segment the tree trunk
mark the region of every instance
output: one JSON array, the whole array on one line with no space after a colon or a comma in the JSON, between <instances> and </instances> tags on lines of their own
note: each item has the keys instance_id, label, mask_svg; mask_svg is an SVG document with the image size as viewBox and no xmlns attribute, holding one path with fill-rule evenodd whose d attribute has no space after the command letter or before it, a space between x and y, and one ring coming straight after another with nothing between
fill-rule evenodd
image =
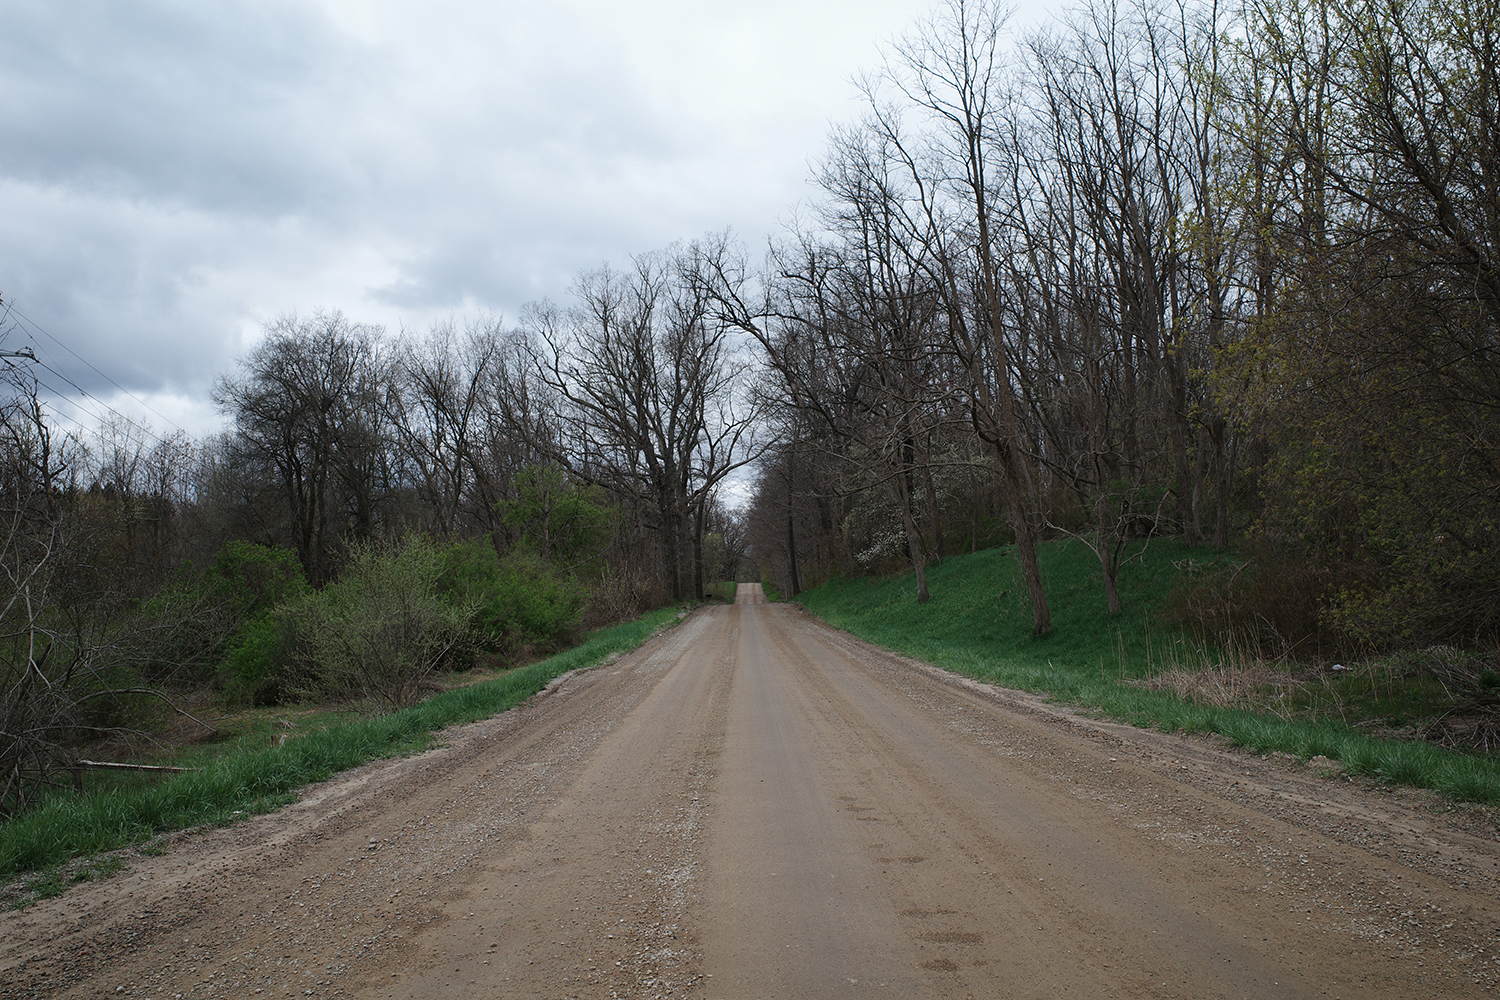
<instances>
[{"instance_id":1,"label":"tree trunk","mask_svg":"<svg viewBox=\"0 0 1500 1000\"><path fill-rule=\"evenodd\" d=\"M925 573L925 560L922 552L919 530L911 511L910 498L904 477L898 476L892 480L901 512L904 532L907 542L909 555L917 583L917 603L925 603L930 600Z\"/></svg>"},{"instance_id":2,"label":"tree trunk","mask_svg":"<svg viewBox=\"0 0 1500 1000\"><path fill-rule=\"evenodd\" d=\"M705 504L699 504L694 519L694 534L692 546L694 570L693 574L695 599L702 601L705 593L705 584L703 558L703 542L705 511Z\"/></svg>"},{"instance_id":3,"label":"tree trunk","mask_svg":"<svg viewBox=\"0 0 1500 1000\"><path fill-rule=\"evenodd\" d=\"M683 586L680 554L681 524L672 502L663 502L659 512L661 520L661 537L663 549L664 570L670 582L672 602L680 602L683 598Z\"/></svg>"},{"instance_id":4,"label":"tree trunk","mask_svg":"<svg viewBox=\"0 0 1500 1000\"><path fill-rule=\"evenodd\" d=\"M1011 458L998 443L995 447L1002 471L1007 503L1015 540L1016 552L1028 594L1033 617L1033 636L1039 638L1050 634L1052 627L1050 612L1040 574L1035 535L1027 510L1020 473L1010 469Z\"/></svg>"},{"instance_id":5,"label":"tree trunk","mask_svg":"<svg viewBox=\"0 0 1500 1000\"><path fill-rule=\"evenodd\" d=\"M1034 539L1027 520L1022 499L1017 495L1011 501L1011 513L1013 524L1019 524L1016 534L1017 555L1026 585L1033 616L1033 636L1039 638L1050 634L1052 627L1049 610L1040 575Z\"/></svg>"},{"instance_id":6,"label":"tree trunk","mask_svg":"<svg viewBox=\"0 0 1500 1000\"><path fill-rule=\"evenodd\" d=\"M1113 520L1116 526L1120 522L1110 518L1108 495L1101 491L1096 502L1095 550L1101 564L1101 575L1108 611L1111 616L1118 615L1121 610L1117 584L1119 564L1119 527L1106 528L1106 524Z\"/></svg>"},{"instance_id":7,"label":"tree trunk","mask_svg":"<svg viewBox=\"0 0 1500 1000\"><path fill-rule=\"evenodd\" d=\"M793 513L790 494L788 495L786 528L787 532L787 545L789 569L789 593L785 596L789 599L800 593L800 585L796 549Z\"/></svg>"},{"instance_id":8,"label":"tree trunk","mask_svg":"<svg viewBox=\"0 0 1500 1000\"><path fill-rule=\"evenodd\" d=\"M1215 529L1212 543L1215 550L1223 551L1228 549L1233 462L1226 441L1226 423L1222 417L1216 417L1211 426L1210 432L1214 448L1216 503Z\"/></svg>"},{"instance_id":9,"label":"tree trunk","mask_svg":"<svg viewBox=\"0 0 1500 1000\"><path fill-rule=\"evenodd\" d=\"M1103 583L1107 601L1108 613L1112 616L1119 615L1122 608L1117 586L1118 568L1118 563L1112 546L1106 547L1101 545L1100 555Z\"/></svg>"}]
</instances>

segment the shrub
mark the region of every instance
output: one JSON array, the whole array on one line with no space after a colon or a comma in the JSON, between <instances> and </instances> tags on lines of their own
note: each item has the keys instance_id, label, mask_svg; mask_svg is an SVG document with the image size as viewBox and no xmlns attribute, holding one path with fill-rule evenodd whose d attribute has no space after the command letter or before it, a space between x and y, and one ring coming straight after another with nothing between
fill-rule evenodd
<instances>
[{"instance_id":1,"label":"shrub","mask_svg":"<svg viewBox=\"0 0 1500 1000\"><path fill-rule=\"evenodd\" d=\"M293 550L231 540L223 547L210 568L217 592L238 606L249 616L305 595L309 588L302 566Z\"/></svg>"},{"instance_id":2,"label":"shrub","mask_svg":"<svg viewBox=\"0 0 1500 1000\"><path fill-rule=\"evenodd\" d=\"M398 545L372 544L356 548L340 579L289 608L290 619L296 629L301 673L292 682L303 694L370 699L398 709L415 701L429 675L450 653L470 639L474 606L445 599L438 586L444 570L444 557L425 537L414 535Z\"/></svg>"},{"instance_id":3,"label":"shrub","mask_svg":"<svg viewBox=\"0 0 1500 1000\"><path fill-rule=\"evenodd\" d=\"M526 551L513 551L502 560L486 539L455 543L443 553L442 591L452 604L474 608L474 628L491 650L511 659L529 645L553 650L567 644L579 624L585 590L574 580L563 575L538 556Z\"/></svg>"},{"instance_id":4,"label":"shrub","mask_svg":"<svg viewBox=\"0 0 1500 1000\"><path fill-rule=\"evenodd\" d=\"M244 702L254 705L277 704L285 695L286 670L295 647L295 629L287 609L271 609L246 623L229 642L226 654L219 668L219 687L230 702Z\"/></svg>"},{"instance_id":5,"label":"shrub","mask_svg":"<svg viewBox=\"0 0 1500 1000\"><path fill-rule=\"evenodd\" d=\"M1332 596L1355 575L1352 568L1316 559L1307 554L1278 548L1261 541L1249 549L1249 560L1181 560L1181 576L1162 611L1163 624L1184 629L1197 639L1220 645L1240 644L1271 658L1289 657L1304 658L1352 656L1360 647L1330 622L1325 614Z\"/></svg>"},{"instance_id":6,"label":"shrub","mask_svg":"<svg viewBox=\"0 0 1500 1000\"><path fill-rule=\"evenodd\" d=\"M639 568L607 567L589 583L587 605L587 627L599 627L628 619L659 606L666 600L659 581L654 580Z\"/></svg>"},{"instance_id":7,"label":"shrub","mask_svg":"<svg viewBox=\"0 0 1500 1000\"><path fill-rule=\"evenodd\" d=\"M215 677L217 687L230 701L272 705L287 695L288 669L295 646L295 629L288 609L308 599L311 592L300 562L292 550L233 540L225 545L209 569L208 580L210 591L232 623Z\"/></svg>"}]
</instances>

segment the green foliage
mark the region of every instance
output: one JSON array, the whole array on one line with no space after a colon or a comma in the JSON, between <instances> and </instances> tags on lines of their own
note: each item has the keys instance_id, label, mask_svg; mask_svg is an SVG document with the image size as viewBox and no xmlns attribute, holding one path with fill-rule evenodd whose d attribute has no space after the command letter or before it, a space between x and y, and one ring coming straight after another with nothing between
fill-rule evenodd
<instances>
[{"instance_id":1,"label":"green foliage","mask_svg":"<svg viewBox=\"0 0 1500 1000\"><path fill-rule=\"evenodd\" d=\"M734 603L738 584L734 582L717 582L705 585L705 598L721 600L727 603Z\"/></svg>"},{"instance_id":2,"label":"green foliage","mask_svg":"<svg viewBox=\"0 0 1500 1000\"><path fill-rule=\"evenodd\" d=\"M1302 398L1273 433L1278 448L1265 489L1266 506L1258 529L1264 537L1298 548L1336 579L1320 606L1323 627L1349 644L1375 651L1440 643L1483 645L1500 633L1500 507L1496 507L1492 457L1466 459L1494 428L1431 412L1433 405L1419 390L1408 396L1408 386L1422 384L1420 373L1403 369L1340 382L1319 373L1314 380L1325 388L1318 398ZM1321 348L1336 353L1359 351L1355 344Z\"/></svg>"},{"instance_id":3,"label":"green foliage","mask_svg":"<svg viewBox=\"0 0 1500 1000\"><path fill-rule=\"evenodd\" d=\"M295 648L295 628L286 610L273 607L243 625L230 641L219 669L219 686L229 703L276 704L291 692L284 689L286 669Z\"/></svg>"},{"instance_id":4,"label":"green foliage","mask_svg":"<svg viewBox=\"0 0 1500 1000\"><path fill-rule=\"evenodd\" d=\"M396 709L414 702L428 676L450 651L468 638L474 606L445 599L438 586L444 567L443 555L424 536L412 535L399 544L356 546L339 580L288 608L297 633L302 670L297 680L305 694L368 699Z\"/></svg>"},{"instance_id":5,"label":"green foliage","mask_svg":"<svg viewBox=\"0 0 1500 1000\"><path fill-rule=\"evenodd\" d=\"M768 602L774 603L781 602L785 600L769 573L763 573L761 582L763 592ZM832 583L827 586L835 585Z\"/></svg>"},{"instance_id":6,"label":"green foliage","mask_svg":"<svg viewBox=\"0 0 1500 1000\"><path fill-rule=\"evenodd\" d=\"M608 537L610 514L601 490L570 477L557 463L540 463L523 468L512 481L516 499L500 503L503 524L519 536L522 545L547 561L563 567L580 565L595 556Z\"/></svg>"},{"instance_id":7,"label":"green foliage","mask_svg":"<svg viewBox=\"0 0 1500 1000\"><path fill-rule=\"evenodd\" d=\"M634 649L680 614L678 608L670 607L589 636L584 643L551 658L471 686L448 691L403 710L318 730L269 749L239 750L206 762L200 771L172 776L159 784L96 795L59 794L40 808L0 825L0 879L59 865L68 860L145 841L158 833L209 823L229 823L243 815L269 811L292 799L297 788L378 757L393 756L424 747L432 731L492 716L525 700L563 672L594 666L611 655Z\"/></svg>"},{"instance_id":8,"label":"green foliage","mask_svg":"<svg viewBox=\"0 0 1500 1000\"><path fill-rule=\"evenodd\" d=\"M295 551L233 540L220 551L209 571L209 589L233 622L216 675L217 687L231 703L273 704L290 695L286 685L288 667L295 649L295 629L287 609L308 599L311 591Z\"/></svg>"},{"instance_id":9,"label":"green foliage","mask_svg":"<svg viewBox=\"0 0 1500 1000\"><path fill-rule=\"evenodd\" d=\"M289 698L334 697L370 698L393 705L403 705L419 692L428 674L442 664L454 664L478 647L512 660L528 648L555 649L565 646L576 631L585 597L582 586L531 551L514 551L501 560L485 538L459 542L440 550L417 536L398 546L357 548L341 577L317 593L310 591L293 552L232 542L212 571L223 598L246 618L228 642L219 671L220 688L231 701L270 705Z\"/></svg>"},{"instance_id":10,"label":"green foliage","mask_svg":"<svg viewBox=\"0 0 1500 1000\"><path fill-rule=\"evenodd\" d=\"M284 603L303 597L310 589L300 561L294 551L236 540L228 542L213 561L210 572L216 594L229 601L247 617L253 617Z\"/></svg>"},{"instance_id":11,"label":"green foliage","mask_svg":"<svg viewBox=\"0 0 1500 1000\"><path fill-rule=\"evenodd\" d=\"M584 589L577 581L562 574L536 554L523 551L510 553L502 560L488 541L480 539L452 544L443 553L441 591L456 605L474 607L474 627L493 651L514 658L527 646L557 648L567 643L577 628L584 602Z\"/></svg>"},{"instance_id":12,"label":"green foliage","mask_svg":"<svg viewBox=\"0 0 1500 1000\"><path fill-rule=\"evenodd\" d=\"M1152 632L1163 629L1156 613L1194 563L1212 566L1223 557L1208 550L1192 550L1173 540L1156 540L1142 559L1123 569L1119 582L1125 611L1110 618L1100 599L1097 561L1081 542L1046 542L1038 551L1053 613L1054 633L1045 639L1032 638L1024 588L1010 550L993 550L951 558L928 570L933 599L925 605L916 603L914 578L909 574L884 579L836 580L798 596L810 612L869 641L988 682L1038 693L1136 725L1192 732L1215 732L1256 752L1276 750L1306 758L1320 754L1341 761L1347 772L1431 788L1462 801L1500 802L1500 759L1487 755L1468 755L1426 743L1379 740L1336 718L1203 704L1145 683L1155 669Z\"/></svg>"}]
</instances>

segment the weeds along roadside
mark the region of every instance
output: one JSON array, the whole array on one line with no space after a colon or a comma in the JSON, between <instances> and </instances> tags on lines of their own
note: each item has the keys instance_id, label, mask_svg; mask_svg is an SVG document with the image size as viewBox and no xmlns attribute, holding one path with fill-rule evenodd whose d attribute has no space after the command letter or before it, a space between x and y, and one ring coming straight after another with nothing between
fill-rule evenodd
<instances>
[{"instance_id":1,"label":"weeds along roadside","mask_svg":"<svg viewBox=\"0 0 1500 1000\"><path fill-rule=\"evenodd\" d=\"M1157 540L1143 558L1120 573L1123 612L1114 618L1106 614L1096 558L1076 542L1050 542L1040 552L1055 629L1050 638L1032 639L1025 590L1008 550L998 549L949 558L927 570L932 597L926 605L915 602L915 583L910 574L882 579L836 580L798 595L797 600L812 614L871 643L982 681L1043 695L1056 702L1141 727L1188 733L1215 733L1254 753L1283 752L1304 760L1321 756L1337 762L1346 773L1436 791L1457 801L1500 805L1500 758L1493 754L1463 752L1416 740L1383 738L1346 719L1270 703L1257 707L1211 704L1150 682L1164 670L1221 662L1218 656L1183 657L1165 665L1158 612L1179 580L1186 560L1216 557L1169 540Z\"/></svg>"},{"instance_id":2,"label":"weeds along roadside","mask_svg":"<svg viewBox=\"0 0 1500 1000\"><path fill-rule=\"evenodd\" d=\"M583 643L554 656L479 683L446 691L406 709L318 729L268 749L230 751L194 772L175 775L149 787L79 795L63 795L0 826L0 882L34 871L41 895L54 895L70 881L83 881L98 865L83 867L83 877L59 875L55 869L69 860L142 843L158 834L206 824L220 824L273 810L295 798L296 789L377 758L403 755L425 748L435 730L488 718L520 703L566 672L596 666L612 654L633 651L660 628L679 619L683 609L672 606L590 635Z\"/></svg>"}]
</instances>

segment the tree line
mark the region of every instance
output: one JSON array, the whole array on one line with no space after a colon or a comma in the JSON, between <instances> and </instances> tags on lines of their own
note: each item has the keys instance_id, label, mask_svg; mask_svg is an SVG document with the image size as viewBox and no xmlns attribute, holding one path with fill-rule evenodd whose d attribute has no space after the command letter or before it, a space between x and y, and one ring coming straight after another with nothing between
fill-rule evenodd
<instances>
[{"instance_id":1,"label":"tree line","mask_svg":"<svg viewBox=\"0 0 1500 1000\"><path fill-rule=\"evenodd\" d=\"M593 561L620 573L633 602L701 596L704 577L724 575L723 560L706 570L702 536L726 518L715 492L723 477L754 457L749 438L753 415L734 395L744 365L727 354L721 331L690 312L668 254L640 256L628 274L604 270L579 276L575 308L540 303L512 330L493 320L439 325L424 337L403 337L391 342L335 313L276 322L235 371L220 378L214 395L235 428L218 442L203 495L232 507L229 534L291 545L315 588L334 578L351 543L418 530L438 539L483 536L501 553L528 539L544 558L571 566ZM568 497L585 486L606 491L614 517L608 539L594 552L567 545Z\"/></svg>"},{"instance_id":2,"label":"tree line","mask_svg":"<svg viewBox=\"0 0 1500 1000\"><path fill-rule=\"evenodd\" d=\"M761 389L778 432L753 508L752 540L789 593L837 574L906 563L926 600L923 566L959 546L1014 543L1037 636L1052 628L1034 547L1045 537L1075 536L1099 557L1102 600L1118 611L1120 568L1141 541L1162 533L1222 549L1249 535L1261 565L1236 584L1239 603L1252 605L1249 581L1280 597L1239 612L1286 646L1377 648L1402 643L1493 644L1500 619L1500 369L1496 363L1500 244L1500 7L1482 2L1104 2L1021 41L1007 35L1002 4L946 0L862 79L864 116L836 130L817 173L821 196L755 272L723 246L702 263L722 319L754 335L767 365Z\"/></svg>"}]
</instances>

